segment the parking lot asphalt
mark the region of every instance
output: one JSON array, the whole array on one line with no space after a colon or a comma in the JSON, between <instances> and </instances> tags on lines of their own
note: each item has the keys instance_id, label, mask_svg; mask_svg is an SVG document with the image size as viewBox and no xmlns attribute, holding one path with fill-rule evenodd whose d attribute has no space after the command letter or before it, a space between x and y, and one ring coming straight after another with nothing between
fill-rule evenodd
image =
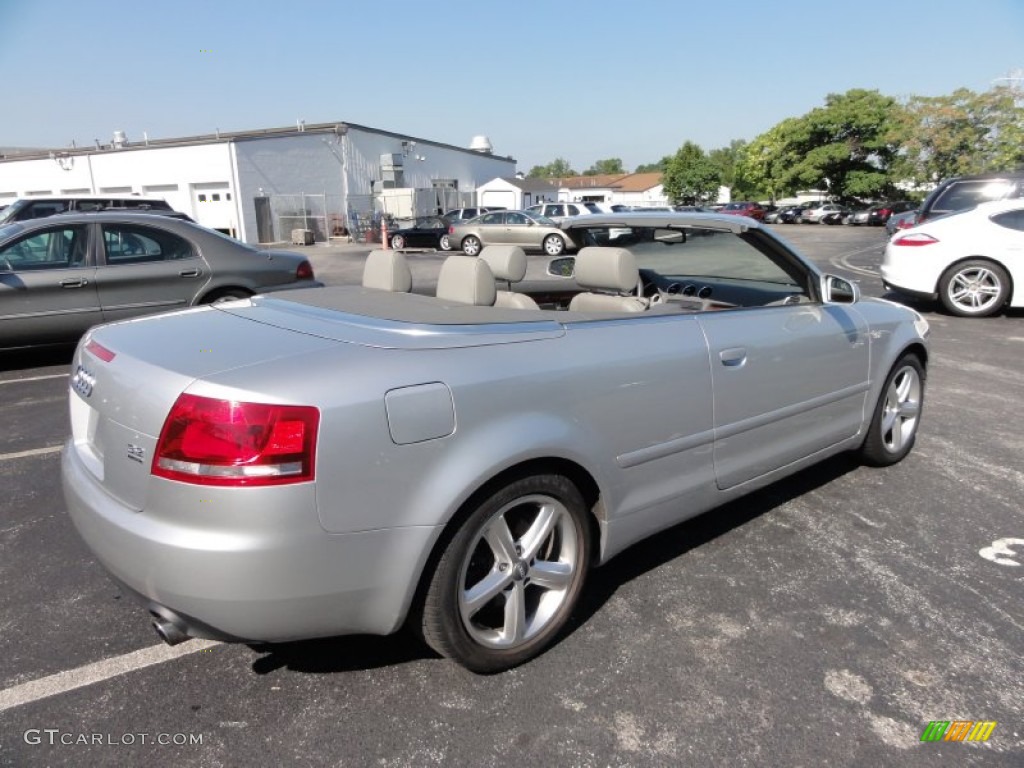
<instances>
[{"instance_id":1,"label":"parking lot asphalt","mask_svg":"<svg viewBox=\"0 0 1024 768\"><path fill-rule=\"evenodd\" d=\"M1024 364L1024 312L977 320L954 318L925 303L914 303L932 325L932 355L921 431L915 450L898 466L873 470L841 456L643 542L593 573L567 635L541 658L504 674L482 678L434 656L407 632L384 638L352 637L259 648L192 641L171 649L157 643L144 611L120 593L79 540L65 512L59 485L59 446L66 432L67 349L0 357L0 758L0 766L466 765L667 766L905 766L1024 765L1024 461ZM885 237L875 228L783 226L776 229L822 267L857 281L866 295L884 295L877 273ZM358 283L366 246L305 247L320 278L329 284ZM921 742L921 734L932 720L996 721L986 743ZM416 286L425 290L436 276L443 254L410 256ZM541 274L546 260L530 258L530 275Z\"/></svg>"}]
</instances>

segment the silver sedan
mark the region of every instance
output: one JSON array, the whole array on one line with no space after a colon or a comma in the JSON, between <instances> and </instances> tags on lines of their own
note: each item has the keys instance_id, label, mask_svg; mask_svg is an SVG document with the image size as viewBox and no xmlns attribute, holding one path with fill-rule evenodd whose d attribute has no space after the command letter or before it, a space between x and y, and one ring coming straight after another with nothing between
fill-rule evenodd
<instances>
[{"instance_id":1,"label":"silver sedan","mask_svg":"<svg viewBox=\"0 0 1024 768\"><path fill-rule=\"evenodd\" d=\"M540 250L551 256L558 256L572 246L564 231L552 220L528 211L497 211L487 213L465 222L453 224L449 230L449 242L452 250L462 250L466 255L477 256L483 247L490 245L517 245L525 250Z\"/></svg>"},{"instance_id":2,"label":"silver sedan","mask_svg":"<svg viewBox=\"0 0 1024 768\"><path fill-rule=\"evenodd\" d=\"M566 227L580 253L551 260L548 279L529 298L506 289L526 271L520 248L494 248L476 257L449 255L440 271L436 297L404 292L408 265L397 251L371 253L367 273L379 288L343 287L271 295L98 327L82 340L73 359L69 393L72 433L62 453L63 485L72 521L97 558L142 605L168 643L195 637L274 642L352 633L388 634L411 624L436 651L478 672L495 672L529 660L557 640L575 609L589 571L644 538L845 450L876 466L898 463L913 447L921 419L928 359L928 323L910 308L861 296L855 283L819 271L756 221L717 214L625 214L583 216Z\"/></svg>"},{"instance_id":3,"label":"silver sedan","mask_svg":"<svg viewBox=\"0 0 1024 768\"><path fill-rule=\"evenodd\" d=\"M281 289L317 286L309 260L299 254L260 250L186 220L155 214L129 213L84 213L58 215L0 226L0 349L76 341L93 324Z\"/></svg>"}]
</instances>

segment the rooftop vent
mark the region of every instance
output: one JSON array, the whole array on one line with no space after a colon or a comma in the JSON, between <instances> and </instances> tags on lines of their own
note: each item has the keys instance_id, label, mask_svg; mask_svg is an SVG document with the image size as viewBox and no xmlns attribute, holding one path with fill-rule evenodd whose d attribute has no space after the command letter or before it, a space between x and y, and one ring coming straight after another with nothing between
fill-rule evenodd
<instances>
[{"instance_id":1,"label":"rooftop vent","mask_svg":"<svg viewBox=\"0 0 1024 768\"><path fill-rule=\"evenodd\" d=\"M113 133L112 147L119 149L128 144L125 132L121 130L115 130Z\"/></svg>"},{"instance_id":2,"label":"rooftop vent","mask_svg":"<svg viewBox=\"0 0 1024 768\"><path fill-rule=\"evenodd\" d=\"M485 135L479 135L472 138L469 148L474 151L486 154L491 154L493 151L493 147L489 138Z\"/></svg>"}]
</instances>

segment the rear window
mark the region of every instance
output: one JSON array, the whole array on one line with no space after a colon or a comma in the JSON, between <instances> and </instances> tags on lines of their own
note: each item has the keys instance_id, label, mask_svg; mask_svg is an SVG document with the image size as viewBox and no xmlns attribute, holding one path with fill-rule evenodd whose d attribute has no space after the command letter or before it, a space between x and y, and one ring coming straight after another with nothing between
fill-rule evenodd
<instances>
[{"instance_id":1,"label":"rear window","mask_svg":"<svg viewBox=\"0 0 1024 768\"><path fill-rule=\"evenodd\" d=\"M929 207L929 218L941 212L957 211L971 208L981 203L1004 198L1010 196L1014 191L1014 183L1006 180L990 179L989 180L959 181L950 184L936 196Z\"/></svg>"},{"instance_id":2,"label":"rear window","mask_svg":"<svg viewBox=\"0 0 1024 768\"><path fill-rule=\"evenodd\" d=\"M117 224L103 226L103 232L107 263L112 265L121 264L129 264L186 259L193 255L191 245L184 239L172 233L156 229Z\"/></svg>"}]
</instances>

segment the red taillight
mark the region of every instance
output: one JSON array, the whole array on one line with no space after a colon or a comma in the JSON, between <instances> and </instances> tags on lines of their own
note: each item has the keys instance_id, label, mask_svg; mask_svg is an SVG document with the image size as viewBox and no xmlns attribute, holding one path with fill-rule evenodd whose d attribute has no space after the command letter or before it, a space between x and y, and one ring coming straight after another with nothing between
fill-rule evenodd
<instances>
[{"instance_id":1,"label":"red taillight","mask_svg":"<svg viewBox=\"0 0 1024 768\"><path fill-rule=\"evenodd\" d=\"M299 265L296 271L296 279L314 279L314 274L313 269L309 261L302 261Z\"/></svg>"},{"instance_id":2,"label":"red taillight","mask_svg":"<svg viewBox=\"0 0 1024 768\"><path fill-rule=\"evenodd\" d=\"M449 235L453 235L454 233L454 225L449 224L448 233Z\"/></svg>"},{"instance_id":3,"label":"red taillight","mask_svg":"<svg viewBox=\"0 0 1024 768\"><path fill-rule=\"evenodd\" d=\"M178 397L165 422L159 438L151 470L155 476L201 485L240 486L275 485L310 481L314 479L315 450L320 413L315 407L238 402L183 394Z\"/></svg>"},{"instance_id":4,"label":"red taillight","mask_svg":"<svg viewBox=\"0 0 1024 768\"><path fill-rule=\"evenodd\" d=\"M898 237L893 241L892 245L907 246L924 246L939 242L939 240L925 233L916 233Z\"/></svg>"},{"instance_id":5,"label":"red taillight","mask_svg":"<svg viewBox=\"0 0 1024 768\"><path fill-rule=\"evenodd\" d=\"M85 346L85 350L89 352L104 362L110 362L115 358L116 353L104 347L94 340L90 340Z\"/></svg>"},{"instance_id":6,"label":"red taillight","mask_svg":"<svg viewBox=\"0 0 1024 768\"><path fill-rule=\"evenodd\" d=\"M893 212L889 209L883 209L878 210L878 216L887 218L892 215Z\"/></svg>"}]
</instances>

